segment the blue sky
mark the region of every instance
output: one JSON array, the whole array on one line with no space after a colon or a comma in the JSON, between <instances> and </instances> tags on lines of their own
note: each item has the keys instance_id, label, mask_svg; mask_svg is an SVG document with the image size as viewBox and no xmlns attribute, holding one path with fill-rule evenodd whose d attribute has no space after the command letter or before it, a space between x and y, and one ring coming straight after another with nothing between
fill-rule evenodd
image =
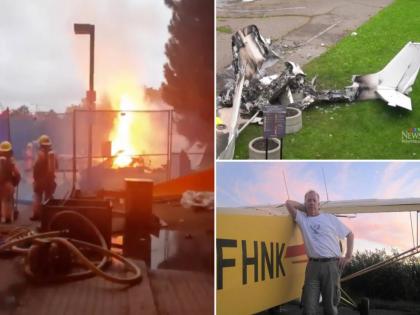
<instances>
[{"instance_id":1,"label":"blue sky","mask_svg":"<svg viewBox=\"0 0 420 315\"><path fill-rule=\"evenodd\" d=\"M276 204L282 203L288 199L283 178L283 171L285 175L290 198L299 201L303 201L303 194L310 189L316 189L320 194L321 200L327 200L322 171L324 171L329 198L329 200L345 200L379 198L397 198L420 197L420 163L408 162L276 162L248 162L222 163L218 162L217 167L217 207L226 206L235 207L240 206ZM388 213L384 214L360 214L354 219L343 219L343 221L353 229L357 238L356 246L358 249L391 248L405 249L412 246L412 238L409 213Z\"/></svg>"}]
</instances>

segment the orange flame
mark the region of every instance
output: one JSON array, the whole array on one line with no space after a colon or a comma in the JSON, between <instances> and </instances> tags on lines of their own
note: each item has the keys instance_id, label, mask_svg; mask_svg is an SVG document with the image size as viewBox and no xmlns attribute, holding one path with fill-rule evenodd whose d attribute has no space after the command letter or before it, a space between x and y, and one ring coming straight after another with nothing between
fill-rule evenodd
<instances>
[{"instance_id":1,"label":"orange flame","mask_svg":"<svg viewBox=\"0 0 420 315\"><path fill-rule=\"evenodd\" d=\"M137 109L135 104L126 94L121 97L121 99L119 108L122 112L114 119L114 128L111 134L112 148L112 156L115 156L113 163L113 168L127 167L131 164L133 160L132 156L136 153L134 149L135 145L131 130L133 129L134 120L133 113L123 111L131 111Z\"/></svg>"},{"instance_id":2,"label":"orange flame","mask_svg":"<svg viewBox=\"0 0 420 315\"><path fill-rule=\"evenodd\" d=\"M135 112L134 111L150 110L159 109L156 105L147 103L145 97L143 89L138 87L138 85L126 78L125 80L121 79L113 83L112 88L108 89L111 100L112 107L117 110L121 111L114 120L113 124L113 128L108 138L112 144L111 153L114 158L112 168L120 168L132 166L140 166L146 164L149 169L158 167L158 160L155 159L152 167L150 157L139 157L139 155L155 153L164 150L166 144L165 141L166 126L162 127L163 120L161 115L154 115L149 113Z\"/></svg>"}]
</instances>

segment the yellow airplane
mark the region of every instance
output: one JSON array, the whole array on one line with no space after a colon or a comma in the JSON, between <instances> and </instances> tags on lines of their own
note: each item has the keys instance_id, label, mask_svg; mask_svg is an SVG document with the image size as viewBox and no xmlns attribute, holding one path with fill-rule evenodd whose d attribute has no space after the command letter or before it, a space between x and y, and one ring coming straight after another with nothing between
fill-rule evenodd
<instances>
[{"instance_id":1,"label":"yellow airplane","mask_svg":"<svg viewBox=\"0 0 420 315\"><path fill-rule=\"evenodd\" d=\"M217 258L216 276L217 296L217 314L253 314L300 298L303 285L307 258L302 236L298 227L293 221L284 205L278 206L261 206L234 208L217 208L216 254ZM420 211L420 198L407 198L403 199L372 199L345 201L335 201L321 202L321 211L340 215L360 213Z\"/></svg>"}]
</instances>

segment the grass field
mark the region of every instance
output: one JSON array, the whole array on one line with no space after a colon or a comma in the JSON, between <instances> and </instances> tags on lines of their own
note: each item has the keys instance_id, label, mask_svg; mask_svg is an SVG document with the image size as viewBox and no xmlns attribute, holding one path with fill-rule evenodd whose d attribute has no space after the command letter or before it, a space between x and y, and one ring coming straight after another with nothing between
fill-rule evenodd
<instances>
[{"instance_id":1,"label":"grass field","mask_svg":"<svg viewBox=\"0 0 420 315\"><path fill-rule=\"evenodd\" d=\"M351 104L321 105L312 107L303 112L303 128L297 134L286 136L284 142L283 158L289 159L420 159L420 143L402 143L402 132L410 128L420 128L420 77L418 77L411 94L413 110L409 111L401 108L392 108L381 100L357 102ZM395 56L408 41L420 41L420 0L397 0L392 4L384 9L357 30L358 36L347 36L321 56L308 63L304 68L308 78L318 75L318 89L325 88L339 89L351 84L352 74L367 74L379 71ZM235 159L248 159L248 143L255 137L262 135L262 127L250 126L238 137Z\"/></svg>"},{"instance_id":2,"label":"grass field","mask_svg":"<svg viewBox=\"0 0 420 315\"><path fill-rule=\"evenodd\" d=\"M217 31L223 33L232 34L233 32L233 31L230 26L219 26L218 28L217 26Z\"/></svg>"}]
</instances>

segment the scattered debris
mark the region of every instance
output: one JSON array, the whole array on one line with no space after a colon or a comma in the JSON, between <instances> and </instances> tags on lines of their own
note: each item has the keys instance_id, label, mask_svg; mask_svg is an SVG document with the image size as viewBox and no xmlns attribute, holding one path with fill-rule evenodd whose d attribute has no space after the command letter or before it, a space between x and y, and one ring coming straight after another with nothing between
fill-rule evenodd
<instances>
[{"instance_id":1,"label":"scattered debris","mask_svg":"<svg viewBox=\"0 0 420 315\"><path fill-rule=\"evenodd\" d=\"M378 95L392 106L399 106L411 110L411 100L406 95L410 92L420 67L420 43L409 42L391 61L383 70L374 74L353 76L353 84L342 90L330 90L316 91L316 77L307 83L306 76L298 64L290 61L285 62L286 68L282 73L262 77L265 69L278 61L278 56L266 43L254 24L233 35L232 49L234 56L233 63L236 77L240 76L241 68L243 68L245 79L241 97L242 113L253 114L269 102L273 104L278 103L303 110L313 103L320 102L352 102L357 100L376 99ZM227 82L218 99L219 105L230 108L233 104L234 92L237 85L233 79Z\"/></svg>"},{"instance_id":2,"label":"scattered debris","mask_svg":"<svg viewBox=\"0 0 420 315\"><path fill-rule=\"evenodd\" d=\"M257 73L264 72L265 69L271 66L278 61L279 57L269 46L266 40L261 35L256 25L250 25L238 31L232 36L232 46L233 62L232 62L235 74L239 73L240 71L244 71L247 78L253 77Z\"/></svg>"},{"instance_id":3,"label":"scattered debris","mask_svg":"<svg viewBox=\"0 0 420 315\"><path fill-rule=\"evenodd\" d=\"M353 84L341 90L316 90L316 76L309 81L299 65L291 61L285 62L285 70L279 74L265 76L265 70L279 61L279 53L274 52L272 48L260 34L256 25L250 25L232 35L232 49L233 59L232 64L233 74L224 78L223 87L218 97L218 107L232 107L231 121L218 126L217 135L218 148L217 153L219 158L232 160L234 151L235 139L244 128L238 129L238 119L240 114L249 118L257 113L267 104L275 104L304 110L311 105L319 103L334 103L344 102L346 106L355 101L382 98L391 106L399 106L411 111L411 99L406 95L410 93L420 67L420 43L409 42L381 71L373 74L352 76ZM337 22L304 43L307 43L320 36L334 27L341 22ZM283 49L291 46L283 43ZM223 137L223 146L218 147ZM358 35L354 31L351 36ZM320 46L326 46L322 42ZM251 118L255 123L255 117Z\"/></svg>"},{"instance_id":4,"label":"scattered debris","mask_svg":"<svg viewBox=\"0 0 420 315\"><path fill-rule=\"evenodd\" d=\"M357 36L359 34L357 32L353 32L352 31L351 36Z\"/></svg>"},{"instance_id":5,"label":"scattered debris","mask_svg":"<svg viewBox=\"0 0 420 315\"><path fill-rule=\"evenodd\" d=\"M285 63L286 69L279 75L266 76L261 79L252 78L244 83L241 99L241 113L252 115L268 103L285 105L303 110L316 101L324 102L351 101L355 98L351 91L343 91L329 90L317 92L315 87L316 81L316 77L309 82L306 81L306 75L297 63L289 61ZM219 105L226 107L232 107L234 94L231 90L230 82L221 93L219 99Z\"/></svg>"},{"instance_id":6,"label":"scattered debris","mask_svg":"<svg viewBox=\"0 0 420 315\"><path fill-rule=\"evenodd\" d=\"M198 208L206 209L210 210L214 208L214 193L212 192L205 192L189 191L185 191L182 196L181 201L182 206L186 208L193 208L191 207Z\"/></svg>"},{"instance_id":7,"label":"scattered debris","mask_svg":"<svg viewBox=\"0 0 420 315\"><path fill-rule=\"evenodd\" d=\"M250 123L255 124L260 124L258 125L262 124L263 118L264 117L256 117L250 121L252 122Z\"/></svg>"}]
</instances>

